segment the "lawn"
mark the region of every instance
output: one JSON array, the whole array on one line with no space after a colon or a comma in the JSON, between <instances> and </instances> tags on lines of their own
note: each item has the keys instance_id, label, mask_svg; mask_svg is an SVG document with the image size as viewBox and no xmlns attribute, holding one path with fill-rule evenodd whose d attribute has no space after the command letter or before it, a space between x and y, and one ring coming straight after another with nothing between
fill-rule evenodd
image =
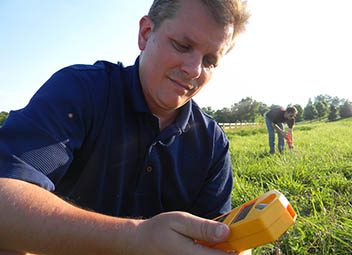
<instances>
[{"instance_id":1,"label":"lawn","mask_svg":"<svg viewBox=\"0 0 352 255\"><path fill-rule=\"evenodd\" d=\"M274 189L281 191L290 201L298 216L295 225L277 241L271 244L254 249L252 254L352 254L352 118L331 122L298 123L294 130L294 149L280 154L269 155L266 127L225 130L230 141L230 148L232 157L233 175L235 180L233 192L233 208L268 191Z\"/></svg>"}]
</instances>

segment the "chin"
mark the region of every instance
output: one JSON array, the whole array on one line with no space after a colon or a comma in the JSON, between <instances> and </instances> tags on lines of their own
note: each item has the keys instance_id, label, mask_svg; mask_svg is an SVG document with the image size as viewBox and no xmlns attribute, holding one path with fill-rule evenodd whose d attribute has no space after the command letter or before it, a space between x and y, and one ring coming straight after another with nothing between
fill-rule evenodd
<instances>
[{"instance_id":1,"label":"chin","mask_svg":"<svg viewBox=\"0 0 352 255\"><path fill-rule=\"evenodd\" d=\"M170 103L170 100L169 103L165 104L165 106L166 104L168 108L171 109L175 110L183 106L187 101L185 103L184 101L180 102L176 102Z\"/></svg>"}]
</instances>

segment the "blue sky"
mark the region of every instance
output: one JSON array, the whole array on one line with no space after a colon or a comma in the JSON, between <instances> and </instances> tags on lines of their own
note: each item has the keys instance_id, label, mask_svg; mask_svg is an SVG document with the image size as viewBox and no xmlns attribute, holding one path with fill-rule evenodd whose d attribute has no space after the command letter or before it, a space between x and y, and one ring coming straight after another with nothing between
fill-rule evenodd
<instances>
[{"instance_id":1,"label":"blue sky","mask_svg":"<svg viewBox=\"0 0 352 255\"><path fill-rule=\"evenodd\" d=\"M211 106L216 109L229 106L250 95L253 99L269 104L280 104L284 106L291 103L298 103L304 106L309 99L320 94L326 94L352 100L352 36L351 29L352 19L350 13L352 2L348 0L247 0L252 15L246 31L239 39L237 46L223 61L215 74L213 80L194 98L202 106ZM147 13L152 0L131 0L127 1L115 0L94 1L90 0L62 0L58 1L32 0L0 0L0 111L23 108L35 92L54 72L65 66L78 63L91 64L102 59L114 62L121 61L126 65L132 64L139 53L137 45L138 22L141 16Z\"/></svg>"}]
</instances>

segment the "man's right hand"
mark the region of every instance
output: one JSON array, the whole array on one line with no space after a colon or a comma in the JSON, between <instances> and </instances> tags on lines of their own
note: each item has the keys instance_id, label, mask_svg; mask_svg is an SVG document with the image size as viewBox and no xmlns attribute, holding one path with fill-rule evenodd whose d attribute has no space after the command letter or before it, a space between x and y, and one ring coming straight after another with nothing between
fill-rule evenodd
<instances>
[{"instance_id":1,"label":"man's right hand","mask_svg":"<svg viewBox=\"0 0 352 255\"><path fill-rule=\"evenodd\" d=\"M223 251L209 248L196 243L194 240L201 240L212 243L225 241L228 237L230 233L228 226L222 223L217 222L197 217L188 213L182 212L170 212L160 214L150 219L144 221L137 227L136 236L137 243L135 242L129 254L145 254L156 255L160 254L177 255L201 255L223 255L228 254Z\"/></svg>"},{"instance_id":2,"label":"man's right hand","mask_svg":"<svg viewBox=\"0 0 352 255\"><path fill-rule=\"evenodd\" d=\"M0 247L4 250L23 250L30 251L35 254L75 255L79 254L92 255L100 254L151 255L165 254L172 255L226 255L224 251L208 248L197 243L193 240L202 240L208 242L221 242L227 239L230 231L227 226L222 223L205 219L183 212L173 212L163 213L146 220L123 219L100 214L78 208L64 201L53 194L35 185L19 180L0 178Z\"/></svg>"}]
</instances>

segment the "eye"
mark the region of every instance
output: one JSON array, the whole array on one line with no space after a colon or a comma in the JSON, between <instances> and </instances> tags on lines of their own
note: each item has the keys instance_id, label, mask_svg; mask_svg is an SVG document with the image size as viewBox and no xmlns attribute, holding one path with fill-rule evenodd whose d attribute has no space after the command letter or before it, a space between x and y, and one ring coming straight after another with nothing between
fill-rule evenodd
<instances>
[{"instance_id":1,"label":"eye","mask_svg":"<svg viewBox=\"0 0 352 255\"><path fill-rule=\"evenodd\" d=\"M178 42L174 40L170 41L172 42L172 46L178 51L184 53L184 52L188 52L191 48L189 45L183 44Z\"/></svg>"},{"instance_id":2,"label":"eye","mask_svg":"<svg viewBox=\"0 0 352 255\"><path fill-rule=\"evenodd\" d=\"M203 59L203 66L207 68L215 68L219 65L218 64L215 58L214 57L206 56Z\"/></svg>"}]
</instances>

